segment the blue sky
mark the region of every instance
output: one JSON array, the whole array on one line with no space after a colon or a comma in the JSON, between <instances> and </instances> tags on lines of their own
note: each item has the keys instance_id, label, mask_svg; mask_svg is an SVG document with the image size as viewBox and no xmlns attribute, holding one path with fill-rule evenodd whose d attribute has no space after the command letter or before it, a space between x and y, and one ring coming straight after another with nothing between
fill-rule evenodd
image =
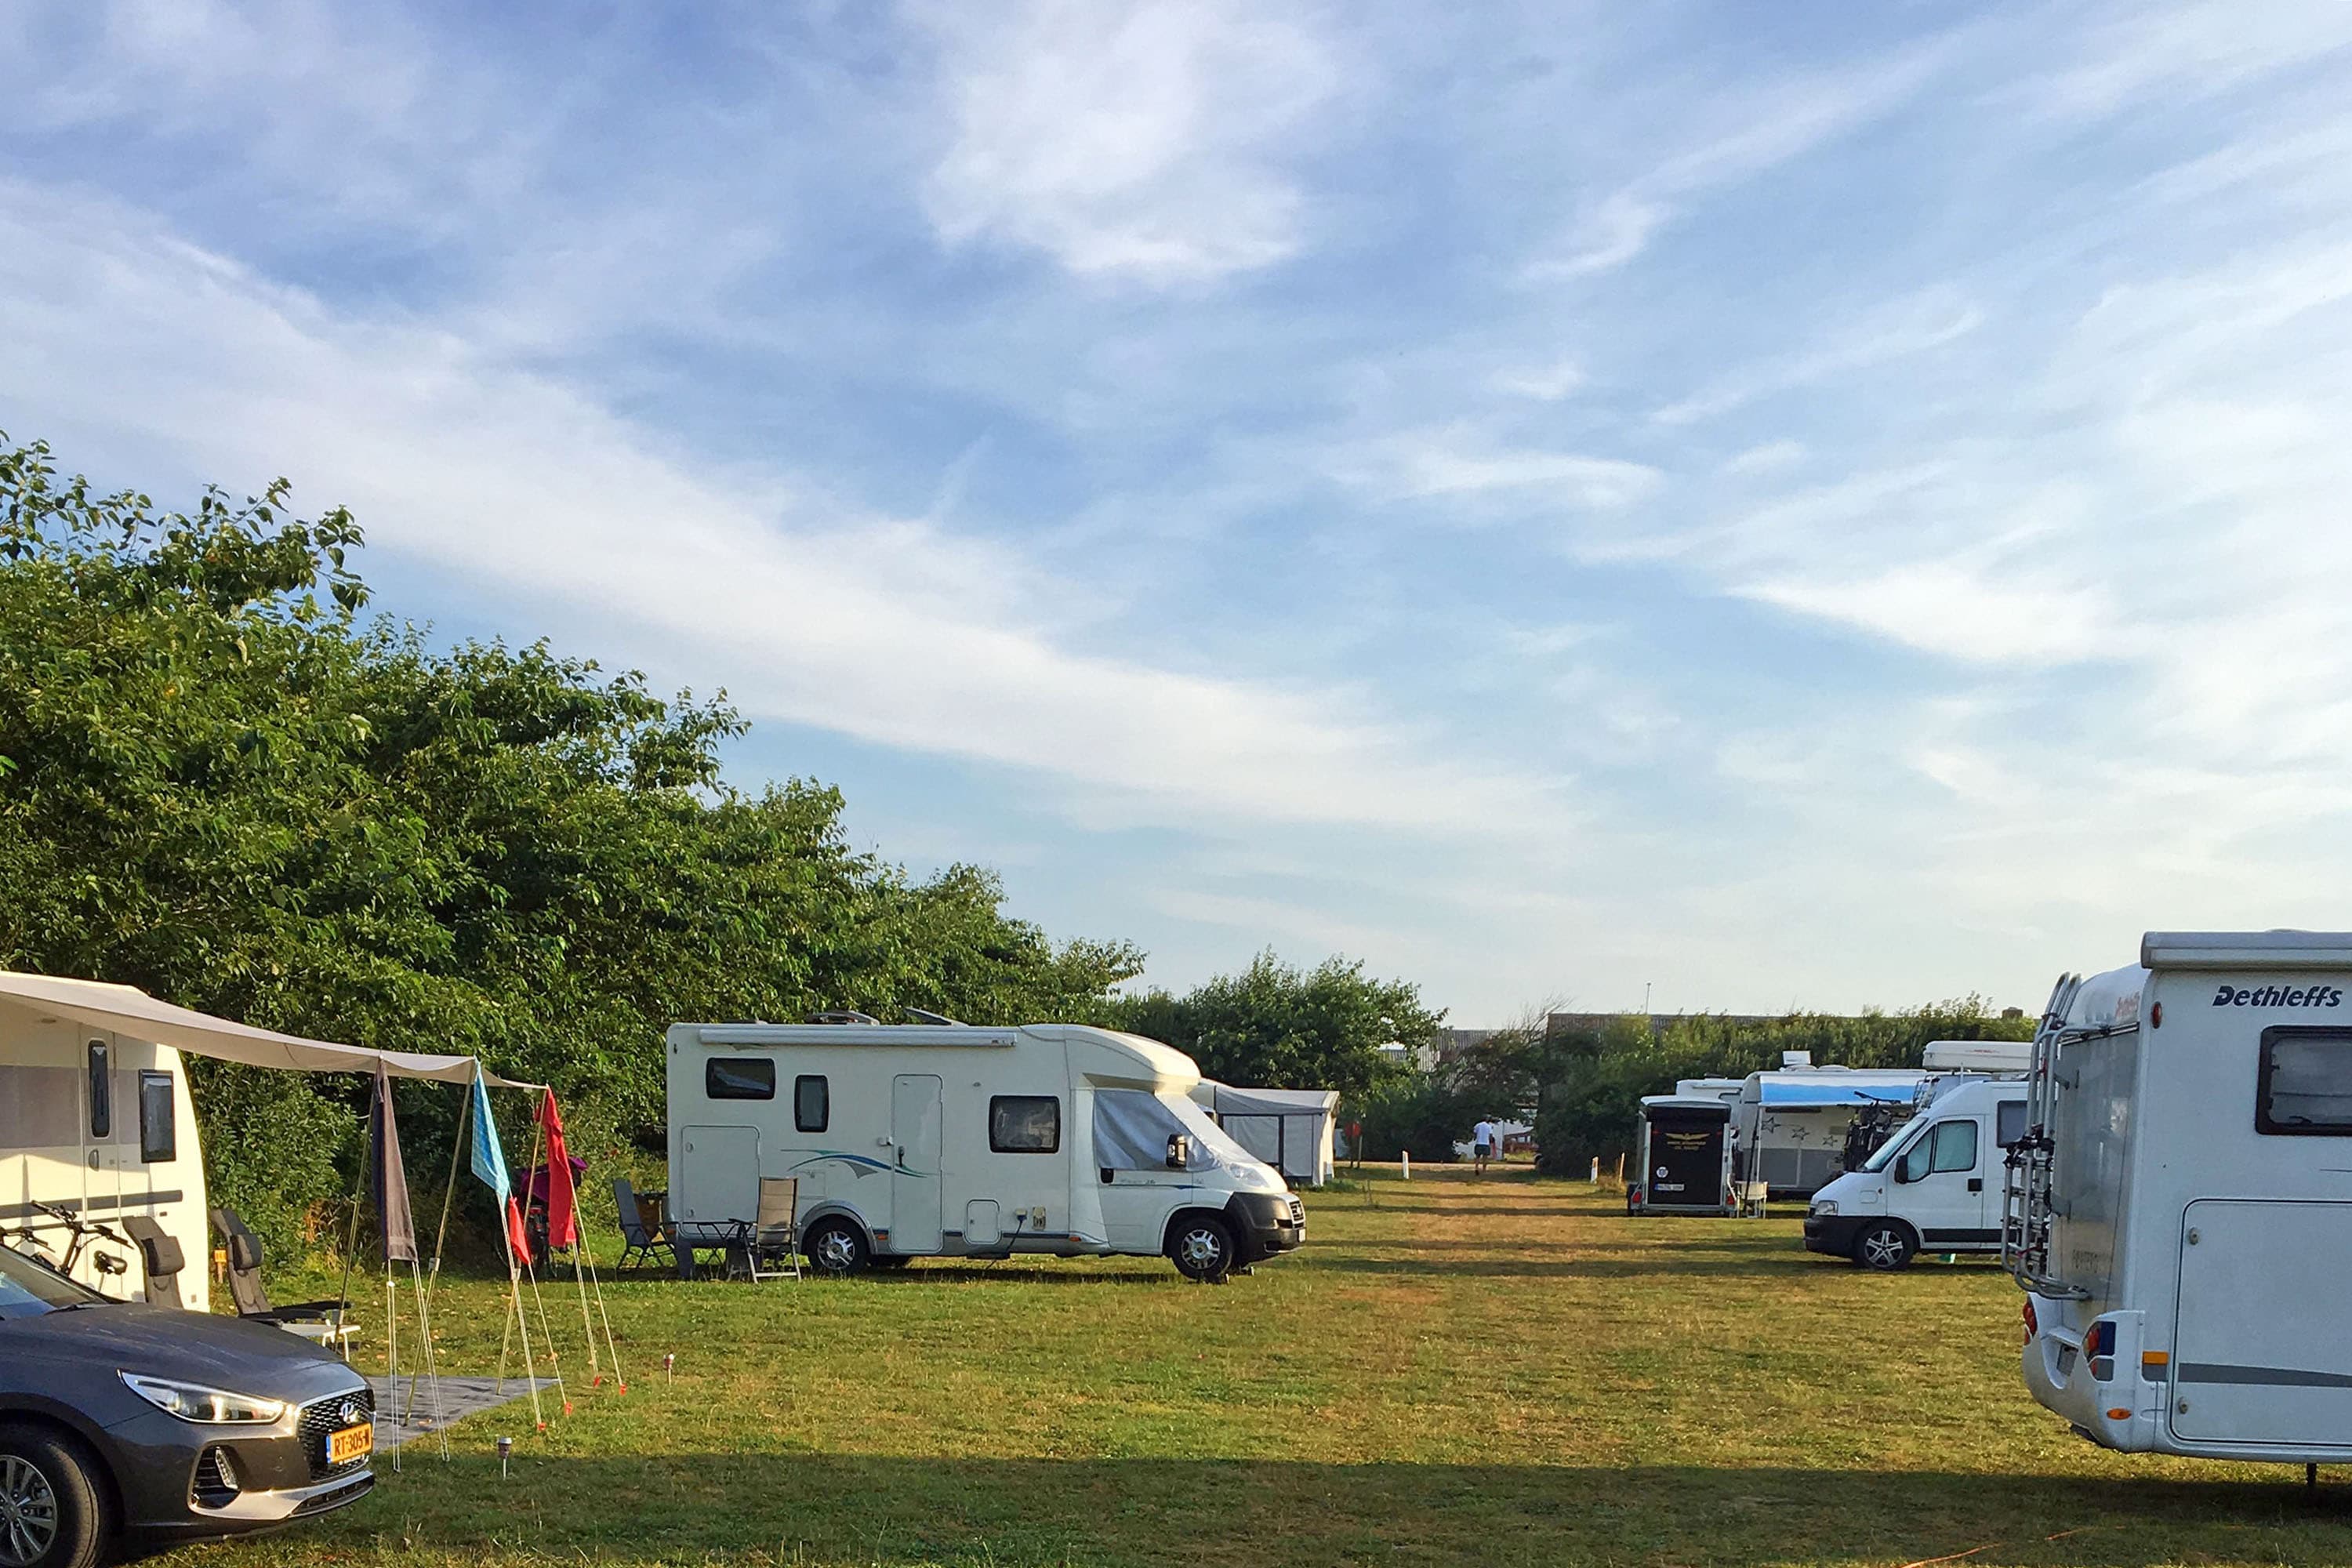
<instances>
[{"instance_id":1,"label":"blue sky","mask_svg":"<svg viewBox=\"0 0 2352 1568\"><path fill-rule=\"evenodd\" d=\"M2058 969L2126 963L2144 928L2345 924L2352 791L2352 8L2279 4L2013 6L928 5L490 7L69 2L0 11L0 428L159 497L290 475L303 501L359 511L379 605L457 635L536 636L698 691L724 686L757 725L732 773L838 782L858 839L918 868L969 858L1001 868L1019 911L1059 933L1133 937L1172 986L1280 951L1358 955L1478 1025L1545 1003L1669 1008L1896 1005L1971 991L2032 1006Z\"/></svg>"}]
</instances>

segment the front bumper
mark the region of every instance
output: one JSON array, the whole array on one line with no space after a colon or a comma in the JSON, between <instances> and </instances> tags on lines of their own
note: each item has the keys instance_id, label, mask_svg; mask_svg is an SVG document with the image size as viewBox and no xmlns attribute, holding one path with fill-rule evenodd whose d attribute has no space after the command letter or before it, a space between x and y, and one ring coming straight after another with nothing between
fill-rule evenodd
<instances>
[{"instance_id":1,"label":"front bumper","mask_svg":"<svg viewBox=\"0 0 2352 1568\"><path fill-rule=\"evenodd\" d=\"M1857 1240L1864 1227L1884 1216L1859 1215L1816 1215L1809 1214L1803 1223L1804 1247L1809 1251L1851 1258Z\"/></svg>"},{"instance_id":2,"label":"front bumper","mask_svg":"<svg viewBox=\"0 0 2352 1568\"><path fill-rule=\"evenodd\" d=\"M1299 1200L1287 1194L1238 1194L1228 1205L1227 1216L1234 1231L1239 1263L1247 1266L1300 1247L1305 1238L1304 1209Z\"/></svg>"},{"instance_id":3,"label":"front bumper","mask_svg":"<svg viewBox=\"0 0 2352 1568\"><path fill-rule=\"evenodd\" d=\"M325 1430L341 1426L340 1406L349 1399L373 1417L373 1397L363 1389L311 1401L269 1428L215 1426L185 1422L161 1411L142 1415L106 1429L109 1461L121 1496L125 1532L149 1545L160 1546L270 1530L345 1507L373 1489L372 1455L331 1467L325 1460ZM236 1484L231 1496L212 1484L224 1458Z\"/></svg>"}]
</instances>

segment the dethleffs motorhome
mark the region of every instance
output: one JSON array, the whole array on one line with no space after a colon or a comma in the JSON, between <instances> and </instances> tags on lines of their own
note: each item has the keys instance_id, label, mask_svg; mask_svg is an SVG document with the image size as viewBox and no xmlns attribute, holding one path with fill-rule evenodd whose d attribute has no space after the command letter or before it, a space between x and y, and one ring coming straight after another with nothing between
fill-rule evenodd
<instances>
[{"instance_id":1,"label":"dethleffs motorhome","mask_svg":"<svg viewBox=\"0 0 2352 1568\"><path fill-rule=\"evenodd\" d=\"M818 1268L837 1274L918 1257L1166 1255L1190 1278L1212 1279L1301 1244L1305 1212L1279 1174L1229 1139L1190 1096L1201 1075L1190 1057L1141 1037L1079 1026L846 1025L677 1024L667 1031L670 1213L684 1240L717 1246L754 1216L761 1176L798 1179L796 1215L805 1253Z\"/></svg>"},{"instance_id":2,"label":"dethleffs motorhome","mask_svg":"<svg viewBox=\"0 0 2352 1568\"><path fill-rule=\"evenodd\" d=\"M2345 1331L2344 1300L2352 1289L2352 932L2147 933L2137 966L2059 982L2034 1047L2025 1136L2011 1160L2004 1218L2004 1259L2029 1293L2023 1373L2036 1398L2096 1443L2120 1450L2309 1463L2352 1461L2352 1335Z\"/></svg>"},{"instance_id":3,"label":"dethleffs motorhome","mask_svg":"<svg viewBox=\"0 0 2352 1568\"><path fill-rule=\"evenodd\" d=\"M1628 1214L1724 1215L1731 1201L1731 1105L1717 1094L1676 1094L1642 1097L1637 1120L1633 1166L1626 1189Z\"/></svg>"}]
</instances>

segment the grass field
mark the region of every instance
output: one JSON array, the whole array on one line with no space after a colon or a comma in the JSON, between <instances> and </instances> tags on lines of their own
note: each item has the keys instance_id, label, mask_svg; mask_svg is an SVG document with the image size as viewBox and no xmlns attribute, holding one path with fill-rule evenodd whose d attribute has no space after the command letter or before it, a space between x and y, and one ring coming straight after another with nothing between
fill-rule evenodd
<instances>
[{"instance_id":1,"label":"grass field","mask_svg":"<svg viewBox=\"0 0 2352 1568\"><path fill-rule=\"evenodd\" d=\"M520 1405L459 1426L451 1465L417 1451L365 1501L311 1528L252 1543L189 1549L173 1561L209 1567L534 1559L623 1563L1489 1564L1496 1563L2352 1563L2352 1484L2305 1498L2299 1471L2112 1456L2077 1440L2024 1394L2016 1369L2020 1294L1990 1266L1925 1263L1901 1277L1867 1276L1801 1253L1793 1221L1628 1220L1613 1196L1517 1172L1481 1181L1449 1169L1311 1197L1307 1248L1220 1289L1183 1285L1163 1261L928 1266L844 1283L683 1284L648 1275L606 1289L631 1390L573 1390L578 1413L537 1439ZM436 1311L450 1371L492 1371L499 1354L499 1286L449 1285ZM569 1376L579 1373L578 1308L569 1288L547 1300ZM517 1436L514 1477L501 1482L491 1446L501 1431Z\"/></svg>"}]
</instances>

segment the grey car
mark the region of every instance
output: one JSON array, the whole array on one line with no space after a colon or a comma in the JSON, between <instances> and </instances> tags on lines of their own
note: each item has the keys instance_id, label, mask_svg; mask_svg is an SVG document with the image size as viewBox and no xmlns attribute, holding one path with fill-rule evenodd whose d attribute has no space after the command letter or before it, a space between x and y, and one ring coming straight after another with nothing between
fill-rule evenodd
<instances>
[{"instance_id":1,"label":"grey car","mask_svg":"<svg viewBox=\"0 0 2352 1568\"><path fill-rule=\"evenodd\" d=\"M327 1351L274 1327L110 1300L16 1250L0 1246L0 1568L86 1568L120 1546L141 1550L276 1528L346 1505L372 1489L373 1394L363 1379Z\"/></svg>"}]
</instances>

